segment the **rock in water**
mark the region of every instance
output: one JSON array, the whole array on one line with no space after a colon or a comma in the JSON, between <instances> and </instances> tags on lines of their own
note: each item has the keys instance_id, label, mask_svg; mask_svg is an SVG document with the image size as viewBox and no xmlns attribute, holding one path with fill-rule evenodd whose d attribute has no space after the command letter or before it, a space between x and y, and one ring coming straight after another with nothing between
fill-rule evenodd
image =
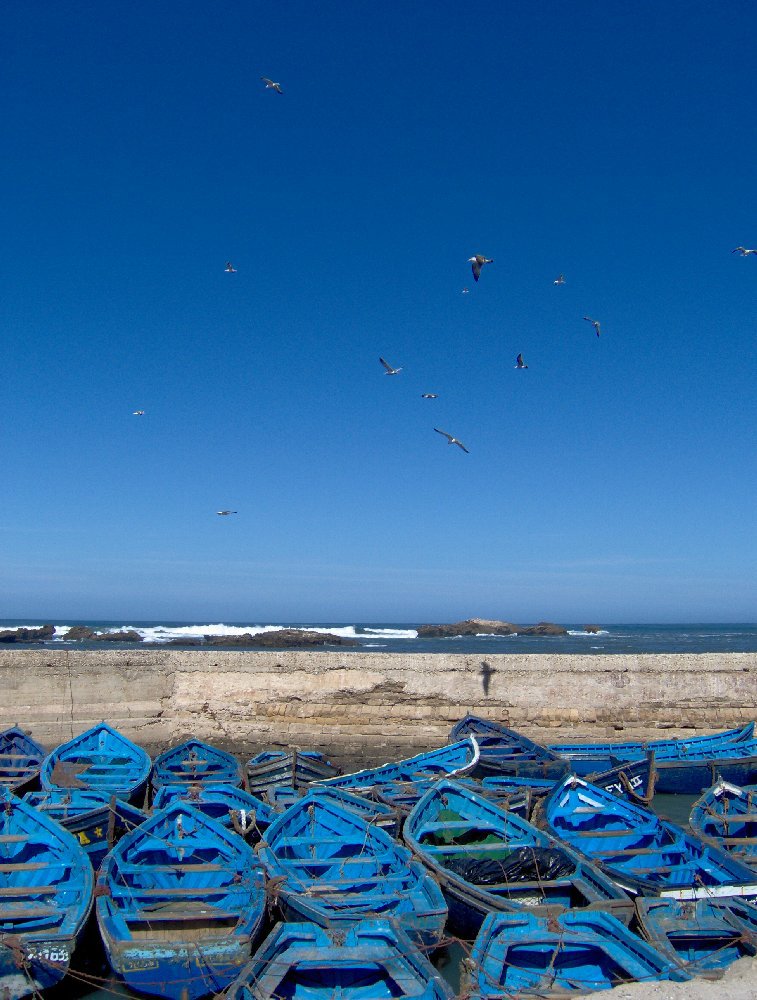
<instances>
[{"instance_id":1,"label":"rock in water","mask_svg":"<svg viewBox=\"0 0 757 1000\"><path fill-rule=\"evenodd\" d=\"M466 636L481 634L512 635L564 635L568 634L564 627L548 622L543 622L530 626L520 626L509 622L478 619L471 619L460 622L446 625L422 625L417 629L419 638L428 638Z\"/></svg>"},{"instance_id":2,"label":"rock in water","mask_svg":"<svg viewBox=\"0 0 757 1000\"><path fill-rule=\"evenodd\" d=\"M33 643L53 639L55 635L55 626L50 623L38 628L29 628L23 627L13 630L6 630L0 631L0 643L10 644L15 643Z\"/></svg>"},{"instance_id":3,"label":"rock in water","mask_svg":"<svg viewBox=\"0 0 757 1000\"><path fill-rule=\"evenodd\" d=\"M81 625L71 626L64 637L67 640L73 640L77 641L88 640L93 640L99 638L96 632L89 627Z\"/></svg>"},{"instance_id":4,"label":"rock in water","mask_svg":"<svg viewBox=\"0 0 757 1000\"><path fill-rule=\"evenodd\" d=\"M351 646L359 646L357 640L345 638L336 634L316 632L310 630L280 629L256 634L245 633L241 635L231 636L206 636L206 642L209 646L282 648L307 647L326 645Z\"/></svg>"},{"instance_id":5,"label":"rock in water","mask_svg":"<svg viewBox=\"0 0 757 1000\"><path fill-rule=\"evenodd\" d=\"M118 642L141 642L142 638L139 633L133 630L127 630L119 632L97 633L92 637L97 641Z\"/></svg>"},{"instance_id":6,"label":"rock in water","mask_svg":"<svg viewBox=\"0 0 757 1000\"><path fill-rule=\"evenodd\" d=\"M518 626L508 622L477 619L469 619L458 623L443 625L422 625L417 629L419 638L453 637L454 636L484 634L511 635L518 633Z\"/></svg>"},{"instance_id":7,"label":"rock in water","mask_svg":"<svg viewBox=\"0 0 757 1000\"><path fill-rule=\"evenodd\" d=\"M562 626L547 622L540 622L535 625L519 628L518 635L537 635L560 636L568 634L567 629Z\"/></svg>"}]
</instances>

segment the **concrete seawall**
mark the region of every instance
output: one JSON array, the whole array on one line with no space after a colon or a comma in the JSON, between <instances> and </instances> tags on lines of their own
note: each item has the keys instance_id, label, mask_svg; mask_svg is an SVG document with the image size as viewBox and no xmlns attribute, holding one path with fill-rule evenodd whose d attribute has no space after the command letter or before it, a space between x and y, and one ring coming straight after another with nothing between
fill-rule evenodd
<instances>
[{"instance_id":1,"label":"concrete seawall","mask_svg":"<svg viewBox=\"0 0 757 1000\"><path fill-rule=\"evenodd\" d=\"M450 726L468 711L501 721L542 742L593 739L627 739L687 735L737 726L757 717L757 654L595 655L496 655L485 658L464 655L313 652L260 652L153 649L80 651L29 649L0 651L1 727L19 723L50 748L104 719L154 754L192 734L242 754L277 745L326 750L334 759L375 763L429 749L445 741Z\"/></svg>"}]
</instances>

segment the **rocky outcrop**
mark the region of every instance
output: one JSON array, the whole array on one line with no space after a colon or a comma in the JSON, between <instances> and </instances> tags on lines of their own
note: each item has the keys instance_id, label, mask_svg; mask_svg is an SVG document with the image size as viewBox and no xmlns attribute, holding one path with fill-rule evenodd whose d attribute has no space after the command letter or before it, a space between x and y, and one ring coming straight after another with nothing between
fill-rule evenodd
<instances>
[{"instance_id":1,"label":"rocky outcrop","mask_svg":"<svg viewBox=\"0 0 757 1000\"><path fill-rule=\"evenodd\" d=\"M582 626L584 632L588 634L597 634L601 631L601 627L597 625L591 624L586 625Z\"/></svg>"},{"instance_id":2,"label":"rocky outcrop","mask_svg":"<svg viewBox=\"0 0 757 1000\"><path fill-rule=\"evenodd\" d=\"M81 625L71 626L64 637L67 640L83 641L90 640L94 640L100 638L95 631L89 627Z\"/></svg>"},{"instance_id":3,"label":"rocky outcrop","mask_svg":"<svg viewBox=\"0 0 757 1000\"><path fill-rule=\"evenodd\" d=\"M6 630L0 631L0 643L10 644L17 643L33 643L53 639L55 634L55 626L50 623L38 628L29 628L23 627L13 630Z\"/></svg>"},{"instance_id":4,"label":"rocky outcrop","mask_svg":"<svg viewBox=\"0 0 757 1000\"><path fill-rule=\"evenodd\" d=\"M92 638L97 641L114 642L141 642L142 638L138 632L134 630L124 630L126 631L117 632L95 633Z\"/></svg>"},{"instance_id":5,"label":"rocky outcrop","mask_svg":"<svg viewBox=\"0 0 757 1000\"><path fill-rule=\"evenodd\" d=\"M567 631L564 627L547 622L543 622L530 626L520 626L509 622L478 619L471 619L447 625L422 625L417 629L419 638L431 638L465 636L480 634L513 635L566 635Z\"/></svg>"},{"instance_id":6,"label":"rocky outcrop","mask_svg":"<svg viewBox=\"0 0 757 1000\"><path fill-rule=\"evenodd\" d=\"M567 629L562 626L547 622L540 622L535 625L517 628L518 635L560 636L569 634Z\"/></svg>"},{"instance_id":7,"label":"rocky outcrop","mask_svg":"<svg viewBox=\"0 0 757 1000\"><path fill-rule=\"evenodd\" d=\"M327 645L348 646L359 646L359 642L331 633L324 633L307 630L287 629L280 629L254 634L247 633L237 636L206 637L208 645L217 646L238 646L270 648L287 648L310 647Z\"/></svg>"},{"instance_id":8,"label":"rocky outcrop","mask_svg":"<svg viewBox=\"0 0 757 1000\"><path fill-rule=\"evenodd\" d=\"M477 619L470 619L452 624L430 625L421 625L417 630L419 638L454 637L454 636L484 634L511 635L518 633L518 626L508 622Z\"/></svg>"}]
</instances>

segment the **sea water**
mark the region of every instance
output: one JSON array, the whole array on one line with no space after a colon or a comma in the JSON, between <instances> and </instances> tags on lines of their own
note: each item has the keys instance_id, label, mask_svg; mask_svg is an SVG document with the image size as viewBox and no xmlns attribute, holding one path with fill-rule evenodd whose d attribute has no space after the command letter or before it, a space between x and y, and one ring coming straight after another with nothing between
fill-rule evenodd
<instances>
[{"instance_id":1,"label":"sea water","mask_svg":"<svg viewBox=\"0 0 757 1000\"><path fill-rule=\"evenodd\" d=\"M261 633L283 628L303 629L332 633L358 642L356 647L339 647L341 651L411 653L452 653L489 655L497 653L569 653L573 654L710 653L757 652L757 624L602 624L598 633L587 633L582 624L567 624L568 635L558 636L503 636L488 634L442 638L418 638L418 623L267 622L253 619L243 622L132 621L57 621L55 638L43 644L46 648L85 649L100 648L98 643L69 641L65 637L69 627L78 624L86 625L100 632L137 631L144 644L160 646L177 641ZM46 622L30 619L0 619L0 629L40 626ZM108 642L108 648L121 648L118 643Z\"/></svg>"}]
</instances>

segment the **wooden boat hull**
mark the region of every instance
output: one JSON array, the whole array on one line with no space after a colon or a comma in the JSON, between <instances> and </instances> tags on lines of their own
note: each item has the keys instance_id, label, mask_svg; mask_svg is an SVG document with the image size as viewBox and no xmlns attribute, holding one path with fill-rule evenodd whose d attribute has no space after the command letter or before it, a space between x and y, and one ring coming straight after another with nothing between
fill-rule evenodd
<instances>
[{"instance_id":1,"label":"wooden boat hull","mask_svg":"<svg viewBox=\"0 0 757 1000\"><path fill-rule=\"evenodd\" d=\"M599 911L568 912L547 918L532 914L491 914L483 924L474 944L469 964L470 980L464 994L479 1000L500 1000L504 997L544 996L551 994L580 993L609 989L621 983L675 979L680 981L690 978L669 959L641 940L610 915Z\"/></svg>"},{"instance_id":2,"label":"wooden boat hull","mask_svg":"<svg viewBox=\"0 0 757 1000\"><path fill-rule=\"evenodd\" d=\"M153 789L157 790L166 785L182 786L204 784L229 784L233 786L241 786L243 782L243 770L239 761L232 755L195 738L191 738L183 743L166 751L158 756L154 762L151 781Z\"/></svg>"},{"instance_id":3,"label":"wooden boat hull","mask_svg":"<svg viewBox=\"0 0 757 1000\"><path fill-rule=\"evenodd\" d=\"M43 747L32 739L30 735L18 727L14 726L0 733L0 784L19 795L38 787L41 764L46 755Z\"/></svg>"},{"instance_id":4,"label":"wooden boat hull","mask_svg":"<svg viewBox=\"0 0 757 1000\"><path fill-rule=\"evenodd\" d=\"M645 808L623 800L576 776L569 776L546 797L540 812L540 820L552 834L566 841L600 868L629 893L665 896L680 899L741 895L748 898L757 895L757 877L748 867L672 824L664 821Z\"/></svg>"},{"instance_id":5,"label":"wooden boat hull","mask_svg":"<svg viewBox=\"0 0 757 1000\"><path fill-rule=\"evenodd\" d=\"M363 919L393 918L413 941L425 947L435 947L441 938L448 910L439 887L405 847L398 845L385 831L345 808L332 798L307 794L275 821L256 850L271 880L269 884L281 913L289 920L313 922L323 927L347 928Z\"/></svg>"},{"instance_id":6,"label":"wooden boat hull","mask_svg":"<svg viewBox=\"0 0 757 1000\"><path fill-rule=\"evenodd\" d=\"M341 774L340 769L327 760L324 755L316 751L264 751L248 761L246 765L246 772L248 787L251 793L262 798L267 797L271 805L275 808L276 804L267 794L270 788L285 787L292 789L301 789L316 781L321 781Z\"/></svg>"},{"instance_id":7,"label":"wooden boat hull","mask_svg":"<svg viewBox=\"0 0 757 1000\"><path fill-rule=\"evenodd\" d=\"M209 784L194 786L164 786L158 790L153 801L153 809L158 810L166 807L176 800L184 801L207 816L243 837L250 843L257 843L271 824L276 818L276 814L268 804L241 789L225 784Z\"/></svg>"},{"instance_id":8,"label":"wooden boat hull","mask_svg":"<svg viewBox=\"0 0 757 1000\"><path fill-rule=\"evenodd\" d=\"M720 780L693 804L690 817L690 827L695 834L717 844L722 849L757 871L757 785L740 786Z\"/></svg>"},{"instance_id":9,"label":"wooden boat hull","mask_svg":"<svg viewBox=\"0 0 757 1000\"><path fill-rule=\"evenodd\" d=\"M220 992L231 983L249 957L264 917L265 899L263 877L250 847L239 837L182 801L177 801L157 813L120 841L102 864L97 883L97 915L101 936L112 968L131 989L175 1000L189 1000Z\"/></svg>"},{"instance_id":10,"label":"wooden boat hull","mask_svg":"<svg viewBox=\"0 0 757 1000\"><path fill-rule=\"evenodd\" d=\"M729 910L708 900L684 901L665 899L639 898L636 902L639 925L644 936L657 950L666 955L692 976L719 972L739 958L757 955L757 913L756 909L751 935L731 914Z\"/></svg>"},{"instance_id":11,"label":"wooden boat hull","mask_svg":"<svg viewBox=\"0 0 757 1000\"><path fill-rule=\"evenodd\" d=\"M454 992L401 930L389 920L364 920L345 931L323 928L311 923L278 924L260 947L237 981L227 991L225 1000L276 1000L301 996L313 1000L399 1000L406 997L416 1000L452 1000Z\"/></svg>"},{"instance_id":12,"label":"wooden boat hull","mask_svg":"<svg viewBox=\"0 0 757 1000\"><path fill-rule=\"evenodd\" d=\"M375 768L364 769L349 775L342 775L327 779L321 783L334 787L351 788L367 788L395 781L405 782L456 776L474 773L479 761L479 751L476 737L470 736L459 741L399 762L388 763Z\"/></svg>"},{"instance_id":13,"label":"wooden boat hull","mask_svg":"<svg viewBox=\"0 0 757 1000\"><path fill-rule=\"evenodd\" d=\"M54 789L44 792L32 792L24 796L24 800L57 822L71 833L85 850L94 871L98 870L105 856L126 833L140 825L147 818L146 813L114 797L110 799L98 793L74 789L70 790Z\"/></svg>"},{"instance_id":14,"label":"wooden boat hull","mask_svg":"<svg viewBox=\"0 0 757 1000\"><path fill-rule=\"evenodd\" d=\"M640 759L650 752L660 759L670 752L694 755L704 750L731 744L742 743L752 739L754 735L755 723L751 722L742 727L712 734L684 739L591 743L551 744L548 749L567 757L591 756L608 759L613 756L628 759Z\"/></svg>"},{"instance_id":15,"label":"wooden boat hull","mask_svg":"<svg viewBox=\"0 0 757 1000\"><path fill-rule=\"evenodd\" d=\"M96 791L108 796L112 795L138 805L143 804L146 785L151 766L150 758L143 750L116 730L105 723L100 723L52 751L43 761L40 773L41 789L48 790L56 788L89 790Z\"/></svg>"},{"instance_id":16,"label":"wooden boat hull","mask_svg":"<svg viewBox=\"0 0 757 1000\"><path fill-rule=\"evenodd\" d=\"M78 938L81 934L92 907L93 893L93 872L84 852L70 833L4 788L0 788L0 928L0 998L14 1000L54 985L65 976Z\"/></svg>"},{"instance_id":17,"label":"wooden boat hull","mask_svg":"<svg viewBox=\"0 0 757 1000\"><path fill-rule=\"evenodd\" d=\"M757 783L757 747L750 743L751 753L746 757L735 756L713 757L708 759L684 761L670 760L654 760L657 774L656 791L661 793L698 795L711 786L720 778L735 785L747 785Z\"/></svg>"},{"instance_id":18,"label":"wooden boat hull","mask_svg":"<svg viewBox=\"0 0 757 1000\"><path fill-rule=\"evenodd\" d=\"M497 774L540 778L553 778L557 780L569 771L569 767L558 755L508 727L474 715L467 715L452 727L449 740L459 740L468 736L474 736L479 748L479 758L473 776L484 777Z\"/></svg>"},{"instance_id":19,"label":"wooden boat hull","mask_svg":"<svg viewBox=\"0 0 757 1000\"><path fill-rule=\"evenodd\" d=\"M486 916L493 912L556 912L566 908L599 906L613 911L627 921L632 916L632 907L626 894L572 849L457 782L446 780L437 783L424 794L406 820L403 832L405 841L437 881L449 906L450 915L448 925L454 934L462 938L474 938Z\"/></svg>"}]
</instances>

